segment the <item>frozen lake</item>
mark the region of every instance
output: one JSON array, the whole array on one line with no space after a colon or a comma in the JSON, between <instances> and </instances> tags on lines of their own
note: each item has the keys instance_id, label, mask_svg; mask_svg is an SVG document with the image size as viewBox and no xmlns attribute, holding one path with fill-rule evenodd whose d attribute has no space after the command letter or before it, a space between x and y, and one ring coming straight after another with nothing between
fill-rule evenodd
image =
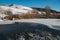
<instances>
[{"instance_id":1,"label":"frozen lake","mask_svg":"<svg viewBox=\"0 0 60 40\"><path fill-rule=\"evenodd\" d=\"M48 34L50 35L53 35L53 34L57 37L58 36L58 38L60 37L59 35L60 35L60 30L59 30L60 29L60 26L59 23L60 23L60 19L21 19L21 20L14 20L14 21L3 21L3 22L0 22L0 38L1 40L8 40L9 37L11 39L11 37L13 37L13 40L15 40L15 39L18 40L15 38L15 36L18 36L16 34L19 34L21 36L21 35L24 35L24 32L26 34L26 32L30 32L29 35L32 34L33 35L34 33L31 33L31 32L36 32L38 30L40 33L38 33L38 35L46 35L47 34L48 37ZM43 34L40 34L41 32L40 31L42 31L43 32ZM41 38L41 37L38 37L38 38ZM45 30L46 32L44 32ZM50 32L51 34L49 34ZM4 37L5 39L3 39ZM55 37L54 40L55 40ZM21 32L23 32L21 33ZM3 36L1 37L1 36ZM44 36L43 37L44 38ZM19 38L20 39L20 37ZM21 33L21 34L20 34ZM23 34L22 33L23 33ZM27 33L28 34L28 33ZM46 34L45 34L46 33ZM48 34L47 33L48 33ZM36 35L36 34L35 34ZM26 35L25 36L26 36ZM49 36L50 37L50 36ZM53 36L52 37L53 37ZM27 37L28 38L28 37ZM34 38L34 37L33 37ZM1 38L2 38L2 39ZM52 39L52 38L51 38ZM26 39L25 39L26 40ZM27 39L28 40L28 39ZM58 40L58 39L57 40Z\"/></svg>"},{"instance_id":2,"label":"frozen lake","mask_svg":"<svg viewBox=\"0 0 60 40\"><path fill-rule=\"evenodd\" d=\"M51 28L55 29L60 30L60 19L21 19L19 20L7 21L2 21L1 20L0 25L3 24L1 25L6 24L11 24L15 22L23 22L34 23L38 23L46 25L50 27Z\"/></svg>"}]
</instances>

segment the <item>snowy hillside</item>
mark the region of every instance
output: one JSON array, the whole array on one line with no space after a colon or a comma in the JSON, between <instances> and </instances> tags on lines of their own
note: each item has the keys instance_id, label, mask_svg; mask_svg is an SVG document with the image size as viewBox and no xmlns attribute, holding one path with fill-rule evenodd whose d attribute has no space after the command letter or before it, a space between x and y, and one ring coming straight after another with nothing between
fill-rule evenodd
<instances>
[{"instance_id":1,"label":"snowy hillside","mask_svg":"<svg viewBox=\"0 0 60 40\"><path fill-rule=\"evenodd\" d=\"M19 5L11 4L13 5L3 6L1 4L0 9L3 10L8 10L12 11L13 15L14 14L18 13L16 14L25 13L26 13L33 10L32 9L32 8L27 7Z\"/></svg>"},{"instance_id":2,"label":"snowy hillside","mask_svg":"<svg viewBox=\"0 0 60 40\"><path fill-rule=\"evenodd\" d=\"M5 11L11 11L13 15L14 14L24 14L28 12L31 12L33 9L25 6L12 4L10 5L0 5L0 19L6 17L4 16L8 16L5 14Z\"/></svg>"}]
</instances>

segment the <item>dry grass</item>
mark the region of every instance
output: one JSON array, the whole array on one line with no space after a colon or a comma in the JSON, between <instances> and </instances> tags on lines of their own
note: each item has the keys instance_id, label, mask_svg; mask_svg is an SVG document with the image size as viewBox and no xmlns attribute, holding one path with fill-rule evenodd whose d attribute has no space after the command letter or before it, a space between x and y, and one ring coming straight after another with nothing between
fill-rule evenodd
<instances>
[{"instance_id":1,"label":"dry grass","mask_svg":"<svg viewBox=\"0 0 60 40\"><path fill-rule=\"evenodd\" d=\"M32 13L33 14L26 13L28 14L19 14L21 15L18 14L6 16L5 19L13 20L13 18L18 19L24 19L35 18L40 18L41 15L40 14L36 14Z\"/></svg>"},{"instance_id":2,"label":"dry grass","mask_svg":"<svg viewBox=\"0 0 60 40\"><path fill-rule=\"evenodd\" d=\"M28 19L39 18L46 18L46 14L41 14L33 13L29 14L31 13L27 13L25 14L17 14L6 16L5 19L9 20L13 20L14 17L15 21L17 19ZM52 14L54 15L50 15L49 18L57 18L56 14Z\"/></svg>"}]
</instances>

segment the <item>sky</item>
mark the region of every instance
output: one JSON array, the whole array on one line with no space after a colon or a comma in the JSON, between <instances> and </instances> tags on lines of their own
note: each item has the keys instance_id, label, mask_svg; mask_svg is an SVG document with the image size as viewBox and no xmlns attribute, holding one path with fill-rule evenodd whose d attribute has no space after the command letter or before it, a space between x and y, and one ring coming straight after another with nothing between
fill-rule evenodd
<instances>
[{"instance_id":1,"label":"sky","mask_svg":"<svg viewBox=\"0 0 60 40\"><path fill-rule=\"evenodd\" d=\"M0 4L15 4L22 5L30 7L34 7L43 8L46 6L50 6L51 9L58 11L60 11L60 0L0 0Z\"/></svg>"}]
</instances>

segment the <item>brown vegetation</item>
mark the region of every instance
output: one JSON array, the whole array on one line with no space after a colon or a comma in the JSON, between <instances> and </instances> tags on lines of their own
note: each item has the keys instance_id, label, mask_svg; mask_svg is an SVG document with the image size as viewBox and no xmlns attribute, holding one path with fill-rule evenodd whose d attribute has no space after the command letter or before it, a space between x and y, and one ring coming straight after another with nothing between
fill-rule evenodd
<instances>
[{"instance_id":1,"label":"brown vegetation","mask_svg":"<svg viewBox=\"0 0 60 40\"><path fill-rule=\"evenodd\" d=\"M35 18L40 18L40 14L33 14L35 13L31 14L27 13L28 14L19 14L21 15L17 14L11 15L5 17L5 19L9 20L13 20L13 18L16 19L24 19Z\"/></svg>"},{"instance_id":2,"label":"brown vegetation","mask_svg":"<svg viewBox=\"0 0 60 40\"><path fill-rule=\"evenodd\" d=\"M39 14L33 13L29 14L31 13L27 13L25 14L17 14L6 16L5 19L9 20L13 20L14 17L15 21L17 19L28 19L39 18L46 18L46 14ZM56 18L60 17L60 15L57 15L55 12L54 14L50 14L49 18Z\"/></svg>"}]
</instances>

